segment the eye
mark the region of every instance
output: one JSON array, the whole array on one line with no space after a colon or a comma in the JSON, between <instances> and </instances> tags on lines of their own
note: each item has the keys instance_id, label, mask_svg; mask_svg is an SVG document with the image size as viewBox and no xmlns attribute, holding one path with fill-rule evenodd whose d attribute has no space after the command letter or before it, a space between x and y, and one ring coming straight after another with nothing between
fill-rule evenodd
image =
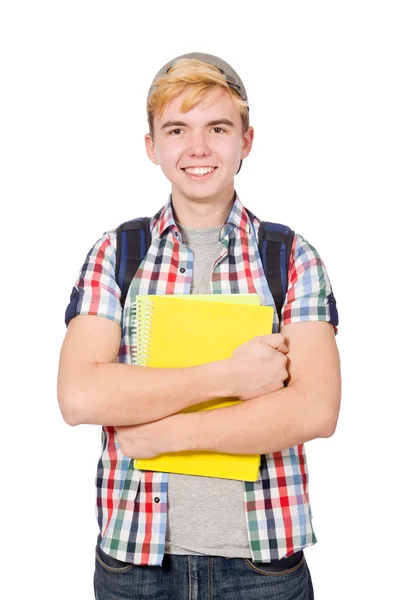
<instances>
[{"instance_id":1,"label":"eye","mask_svg":"<svg viewBox=\"0 0 397 600\"><path fill-rule=\"evenodd\" d=\"M223 132L226 132L226 130L220 127L214 127L214 130L219 130Z\"/></svg>"},{"instance_id":2,"label":"eye","mask_svg":"<svg viewBox=\"0 0 397 600\"><path fill-rule=\"evenodd\" d=\"M169 132L170 135L172 135L176 132L181 132L182 130L178 128L179 129L174 129Z\"/></svg>"}]
</instances>

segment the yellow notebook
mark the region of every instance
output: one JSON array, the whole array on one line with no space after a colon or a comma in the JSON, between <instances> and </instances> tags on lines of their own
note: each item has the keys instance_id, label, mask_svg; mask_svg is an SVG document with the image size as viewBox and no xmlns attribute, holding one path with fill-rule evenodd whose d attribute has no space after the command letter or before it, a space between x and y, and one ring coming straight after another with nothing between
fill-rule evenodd
<instances>
[{"instance_id":1,"label":"yellow notebook","mask_svg":"<svg viewBox=\"0 0 397 600\"><path fill-rule=\"evenodd\" d=\"M273 308L260 306L258 295L233 295L137 296L136 303L136 316L137 330L135 363L152 367L171 368L192 366L229 358L237 347L256 336L272 333ZM260 459L260 455L219 453L210 451L186 451L182 452L162 454L154 458L134 460L134 465L137 469L251 481L257 481ZM221 400L214 400L183 409L182 413L226 407L242 401L228 398Z\"/></svg>"}]
</instances>

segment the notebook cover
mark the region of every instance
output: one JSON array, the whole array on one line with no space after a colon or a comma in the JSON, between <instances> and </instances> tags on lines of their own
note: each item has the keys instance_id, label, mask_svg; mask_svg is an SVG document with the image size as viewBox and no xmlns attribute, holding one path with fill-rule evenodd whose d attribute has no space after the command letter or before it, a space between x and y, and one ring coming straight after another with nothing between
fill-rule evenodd
<instances>
[{"instance_id":1,"label":"notebook cover","mask_svg":"<svg viewBox=\"0 0 397 600\"><path fill-rule=\"evenodd\" d=\"M138 296L136 300L137 320L137 353L134 363L154 367L187 367L228 358L237 347L256 336L272 333L273 307L259 306L259 295L220 295L154 296ZM134 466L139 469L251 481L257 481L261 455L234 454L205 451L185 451L183 452L163 454L153 458L134 460ZM214 400L186 408L180 412L185 413L220 408L240 403L240 400L226 398L222 400Z\"/></svg>"}]
</instances>

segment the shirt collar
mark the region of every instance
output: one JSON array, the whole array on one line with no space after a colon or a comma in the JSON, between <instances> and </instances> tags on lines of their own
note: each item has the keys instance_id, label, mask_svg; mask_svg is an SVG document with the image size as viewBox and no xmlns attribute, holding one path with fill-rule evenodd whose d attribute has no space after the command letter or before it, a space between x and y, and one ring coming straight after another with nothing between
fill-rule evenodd
<instances>
[{"instance_id":1,"label":"shirt collar","mask_svg":"<svg viewBox=\"0 0 397 600\"><path fill-rule=\"evenodd\" d=\"M242 204L236 191L233 205L231 210L226 220L225 225L229 224L245 231L248 233L250 232L250 217L247 210Z\"/></svg>"},{"instance_id":2,"label":"shirt collar","mask_svg":"<svg viewBox=\"0 0 397 600\"><path fill-rule=\"evenodd\" d=\"M158 216L158 221L156 225L156 232L159 237L162 237L163 234L171 228L178 229L175 222L172 208L171 193L168 200L168 201L158 214L155 218Z\"/></svg>"},{"instance_id":3,"label":"shirt collar","mask_svg":"<svg viewBox=\"0 0 397 600\"><path fill-rule=\"evenodd\" d=\"M249 233L251 229L250 226L250 217L249 213L242 204L236 191L234 193L234 203L226 220L223 227L223 232L229 229L227 225L239 228ZM172 206L172 197L170 193L168 201L155 217L157 221L154 228L153 235L157 234L160 238L169 228L179 231L175 221Z\"/></svg>"}]
</instances>

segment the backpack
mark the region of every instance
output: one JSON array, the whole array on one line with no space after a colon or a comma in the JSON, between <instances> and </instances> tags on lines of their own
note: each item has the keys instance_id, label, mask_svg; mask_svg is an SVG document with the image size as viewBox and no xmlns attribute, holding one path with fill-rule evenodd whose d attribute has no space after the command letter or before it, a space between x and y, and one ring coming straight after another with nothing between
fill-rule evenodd
<instances>
[{"instance_id":1,"label":"backpack","mask_svg":"<svg viewBox=\"0 0 397 600\"><path fill-rule=\"evenodd\" d=\"M288 272L289 262L294 233L289 227L281 224L261 221L258 233L258 245L264 272L268 282L271 293L274 299L277 312L280 320L282 307L286 296L288 284ZM151 244L150 218L146 217L127 221L116 228L117 239L116 254L116 279L121 291L121 305L123 309L128 290L132 280Z\"/></svg>"}]
</instances>

